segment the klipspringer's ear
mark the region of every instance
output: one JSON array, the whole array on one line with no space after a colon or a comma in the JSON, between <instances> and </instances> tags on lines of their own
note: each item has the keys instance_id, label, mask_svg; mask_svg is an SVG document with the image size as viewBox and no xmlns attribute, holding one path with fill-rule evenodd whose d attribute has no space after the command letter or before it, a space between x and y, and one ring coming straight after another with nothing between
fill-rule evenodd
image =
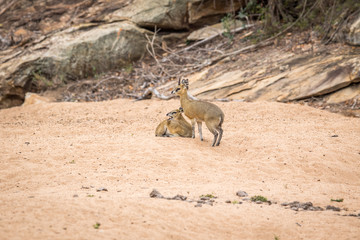
<instances>
[{"instance_id":1,"label":"klipspringer's ear","mask_svg":"<svg viewBox=\"0 0 360 240\"><path fill-rule=\"evenodd\" d=\"M179 77L178 80L178 85L180 85L181 84L180 79L181 81L181 77Z\"/></svg>"},{"instance_id":2,"label":"klipspringer's ear","mask_svg":"<svg viewBox=\"0 0 360 240\"><path fill-rule=\"evenodd\" d=\"M183 108L181 107L180 106L179 110L181 113L184 112Z\"/></svg>"},{"instance_id":3,"label":"klipspringer's ear","mask_svg":"<svg viewBox=\"0 0 360 240\"><path fill-rule=\"evenodd\" d=\"M183 79L182 82L182 84L186 85L190 84L188 82L188 79Z\"/></svg>"},{"instance_id":4,"label":"klipspringer's ear","mask_svg":"<svg viewBox=\"0 0 360 240\"><path fill-rule=\"evenodd\" d=\"M182 83L186 88L187 89L189 89L189 83L188 79L184 79L183 78Z\"/></svg>"}]
</instances>

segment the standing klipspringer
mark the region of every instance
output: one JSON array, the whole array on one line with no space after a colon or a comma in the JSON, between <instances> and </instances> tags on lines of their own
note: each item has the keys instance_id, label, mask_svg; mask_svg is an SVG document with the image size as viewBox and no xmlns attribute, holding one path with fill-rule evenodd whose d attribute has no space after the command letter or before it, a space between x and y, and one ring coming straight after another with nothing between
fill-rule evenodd
<instances>
[{"instance_id":1,"label":"standing klipspringer","mask_svg":"<svg viewBox=\"0 0 360 240\"><path fill-rule=\"evenodd\" d=\"M181 107L182 107L186 116L191 120L192 128L192 138L195 138L195 121L198 125L198 129L201 141L203 141L202 132L202 122L204 121L206 125L209 130L214 136L212 146L219 146L223 133L222 127L221 127L224 120L224 114L220 108L214 104L208 102L197 100L190 99L187 92L189 83L187 79L183 79L181 83L179 78L178 86L171 92L180 96Z\"/></svg>"}]
</instances>

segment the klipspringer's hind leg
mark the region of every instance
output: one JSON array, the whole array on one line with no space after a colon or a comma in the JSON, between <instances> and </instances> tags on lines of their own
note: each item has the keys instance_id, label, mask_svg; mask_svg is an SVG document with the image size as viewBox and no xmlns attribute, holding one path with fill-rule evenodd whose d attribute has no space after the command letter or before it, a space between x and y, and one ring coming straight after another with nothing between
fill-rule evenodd
<instances>
[{"instance_id":1,"label":"klipspringer's hind leg","mask_svg":"<svg viewBox=\"0 0 360 240\"><path fill-rule=\"evenodd\" d=\"M214 135L213 144L212 142L212 147L214 147L216 142L217 136L218 138L218 133L215 129L208 126L209 131Z\"/></svg>"},{"instance_id":2,"label":"klipspringer's hind leg","mask_svg":"<svg viewBox=\"0 0 360 240\"><path fill-rule=\"evenodd\" d=\"M219 131L219 136L217 141L216 146L219 146L220 142L222 138L223 132L222 128L219 126L217 129L218 133Z\"/></svg>"},{"instance_id":3,"label":"klipspringer's hind leg","mask_svg":"<svg viewBox=\"0 0 360 240\"><path fill-rule=\"evenodd\" d=\"M166 126L164 126L164 132L162 136L165 137L169 137L169 133L170 134Z\"/></svg>"},{"instance_id":4,"label":"klipspringer's hind leg","mask_svg":"<svg viewBox=\"0 0 360 240\"><path fill-rule=\"evenodd\" d=\"M198 126L198 130L201 142L202 140L203 142L202 129L202 122L197 121L199 122L197 122Z\"/></svg>"},{"instance_id":5,"label":"klipspringer's hind leg","mask_svg":"<svg viewBox=\"0 0 360 240\"><path fill-rule=\"evenodd\" d=\"M213 148L215 145L216 140L218 136L218 133L215 131L211 133L215 134L214 135L214 139L212 145Z\"/></svg>"},{"instance_id":6,"label":"klipspringer's hind leg","mask_svg":"<svg viewBox=\"0 0 360 240\"><path fill-rule=\"evenodd\" d=\"M196 119L191 119L192 131L192 138L195 138L195 125Z\"/></svg>"}]
</instances>

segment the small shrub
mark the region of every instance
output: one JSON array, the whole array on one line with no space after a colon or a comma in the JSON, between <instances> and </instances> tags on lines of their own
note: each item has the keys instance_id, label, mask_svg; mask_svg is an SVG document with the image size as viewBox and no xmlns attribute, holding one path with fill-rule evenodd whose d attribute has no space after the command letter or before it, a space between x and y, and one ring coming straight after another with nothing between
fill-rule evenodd
<instances>
[{"instance_id":1,"label":"small shrub","mask_svg":"<svg viewBox=\"0 0 360 240\"><path fill-rule=\"evenodd\" d=\"M255 195L257 196L252 196L251 199L251 201L255 202L259 201L263 202L267 202L268 201L267 198L260 195Z\"/></svg>"},{"instance_id":2,"label":"small shrub","mask_svg":"<svg viewBox=\"0 0 360 240\"><path fill-rule=\"evenodd\" d=\"M231 31L231 26L234 25L235 21L233 15L231 14L227 14L226 16L221 19L222 25L224 29L223 36L227 38L232 42L234 37L234 35Z\"/></svg>"},{"instance_id":3,"label":"small shrub","mask_svg":"<svg viewBox=\"0 0 360 240\"><path fill-rule=\"evenodd\" d=\"M212 194L207 194L205 195L201 195L200 198L204 197L213 198L218 198Z\"/></svg>"},{"instance_id":4,"label":"small shrub","mask_svg":"<svg viewBox=\"0 0 360 240\"><path fill-rule=\"evenodd\" d=\"M97 223L93 225L94 229L99 229L99 228L101 224L97 222Z\"/></svg>"}]
</instances>

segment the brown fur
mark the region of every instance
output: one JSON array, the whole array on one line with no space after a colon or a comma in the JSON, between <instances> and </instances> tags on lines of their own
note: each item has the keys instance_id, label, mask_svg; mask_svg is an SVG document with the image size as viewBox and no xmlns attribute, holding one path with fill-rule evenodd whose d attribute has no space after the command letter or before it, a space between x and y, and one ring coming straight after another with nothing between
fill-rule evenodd
<instances>
[{"instance_id":1,"label":"brown fur","mask_svg":"<svg viewBox=\"0 0 360 240\"><path fill-rule=\"evenodd\" d=\"M201 141L203 141L202 132L202 122L204 121L209 130L214 136L212 146L219 145L222 137L223 131L221 127L224 120L224 114L220 108L214 104L207 102L196 100L190 99L187 92L188 88L188 82L185 78L180 84L180 79L178 86L172 92L180 96L181 106L184 110L185 115L191 120L192 126L192 137L195 138L195 122L197 122L198 126L199 133Z\"/></svg>"},{"instance_id":2,"label":"brown fur","mask_svg":"<svg viewBox=\"0 0 360 240\"><path fill-rule=\"evenodd\" d=\"M182 115L182 109L176 109L166 114L169 118L169 119L162 121L157 127L155 132L155 136L166 137L174 137L178 136L183 137L192 137L191 126L185 119Z\"/></svg>"}]
</instances>

